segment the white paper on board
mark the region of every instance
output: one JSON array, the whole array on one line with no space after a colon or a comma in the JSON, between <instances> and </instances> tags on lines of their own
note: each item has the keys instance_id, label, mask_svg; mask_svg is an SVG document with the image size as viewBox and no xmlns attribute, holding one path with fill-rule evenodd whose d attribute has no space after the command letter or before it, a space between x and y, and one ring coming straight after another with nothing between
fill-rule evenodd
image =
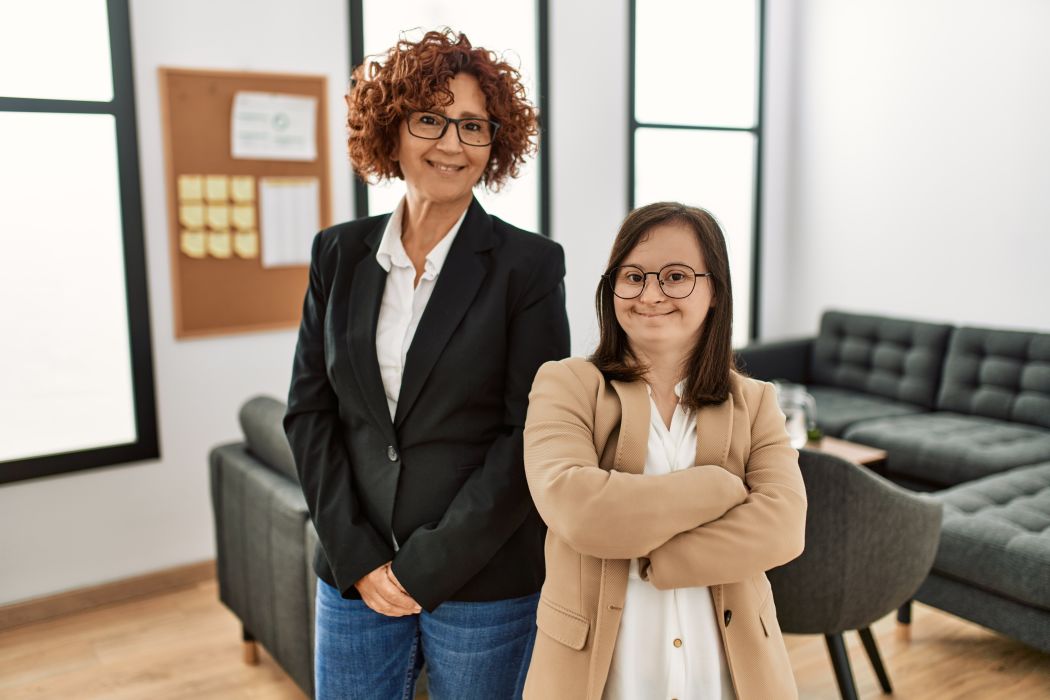
<instances>
[{"instance_id":1,"label":"white paper on board","mask_svg":"<svg viewBox=\"0 0 1050 700\"><path fill-rule=\"evenodd\" d=\"M259 178L259 191L260 231L262 242L261 261L264 268L303 265L309 264L312 240L320 228L320 186L318 178Z\"/></svg>"},{"instance_id":2,"label":"white paper on board","mask_svg":"<svg viewBox=\"0 0 1050 700\"><path fill-rule=\"evenodd\" d=\"M235 94L231 120L231 149L233 158L238 159L313 161L317 160L316 133L317 99L307 96L249 92L239 92Z\"/></svg>"}]
</instances>

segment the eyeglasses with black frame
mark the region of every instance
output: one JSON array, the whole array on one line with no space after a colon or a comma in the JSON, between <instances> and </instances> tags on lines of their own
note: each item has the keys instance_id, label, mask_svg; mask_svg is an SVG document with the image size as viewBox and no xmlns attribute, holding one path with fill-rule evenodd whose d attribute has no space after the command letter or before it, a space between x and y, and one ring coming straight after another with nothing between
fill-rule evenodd
<instances>
[{"instance_id":1,"label":"eyeglasses with black frame","mask_svg":"<svg viewBox=\"0 0 1050 700\"><path fill-rule=\"evenodd\" d=\"M413 111L408 114L407 125L410 134L419 138L430 140L439 140L444 136L450 123L455 125L458 139L462 144L478 147L491 145L501 124L493 120L477 118L452 118L436 113L424 111Z\"/></svg>"},{"instance_id":2,"label":"eyeglasses with black frame","mask_svg":"<svg viewBox=\"0 0 1050 700\"><path fill-rule=\"evenodd\" d=\"M634 265L619 266L602 275L606 281L614 295L622 299L635 299L643 293L649 275L655 276L663 293L669 298L680 299L688 297L695 288L697 278L713 278L713 273L708 272L700 273L685 264L673 263L664 266L657 272L647 272Z\"/></svg>"}]
</instances>

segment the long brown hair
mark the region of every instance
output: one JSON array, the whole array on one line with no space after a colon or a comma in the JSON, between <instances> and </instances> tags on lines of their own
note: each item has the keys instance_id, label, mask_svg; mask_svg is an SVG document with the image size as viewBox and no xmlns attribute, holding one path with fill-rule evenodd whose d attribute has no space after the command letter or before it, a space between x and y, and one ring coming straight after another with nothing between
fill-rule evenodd
<instances>
[{"instance_id":1,"label":"long brown hair","mask_svg":"<svg viewBox=\"0 0 1050 700\"><path fill-rule=\"evenodd\" d=\"M730 393L730 373L734 365L732 346L732 291L727 250L723 232L714 218L708 211L674 202L659 202L635 209L626 217L615 239L606 269L607 273L621 264L638 243L645 239L655 226L671 223L684 223L695 232L713 285L714 305L708 312L695 345L686 362L685 387L680 401L684 407L693 409L723 403ZM647 370L631 352L627 337L616 318L612 291L604 276L596 289L595 301L600 333L599 345L590 359L608 379L630 381L641 379Z\"/></svg>"}]
</instances>

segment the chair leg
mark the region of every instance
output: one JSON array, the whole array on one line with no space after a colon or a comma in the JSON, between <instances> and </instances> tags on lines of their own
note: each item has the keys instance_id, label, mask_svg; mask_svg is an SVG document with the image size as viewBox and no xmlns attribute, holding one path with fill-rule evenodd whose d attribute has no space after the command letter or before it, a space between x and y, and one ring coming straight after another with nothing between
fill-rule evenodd
<instances>
[{"instance_id":1,"label":"chair leg","mask_svg":"<svg viewBox=\"0 0 1050 700\"><path fill-rule=\"evenodd\" d=\"M897 615L897 621L902 624L911 624L911 617L912 609L911 611L912 602L910 599L898 608Z\"/></svg>"},{"instance_id":2,"label":"chair leg","mask_svg":"<svg viewBox=\"0 0 1050 700\"><path fill-rule=\"evenodd\" d=\"M892 694L893 690L887 673L884 666L874 637L869 628L864 628L859 631L865 649L880 683L883 693L888 694Z\"/></svg>"},{"instance_id":3,"label":"chair leg","mask_svg":"<svg viewBox=\"0 0 1050 700\"><path fill-rule=\"evenodd\" d=\"M244 663L248 665L258 665L258 650L255 638L247 628L242 625L243 655Z\"/></svg>"},{"instance_id":4,"label":"chair leg","mask_svg":"<svg viewBox=\"0 0 1050 700\"><path fill-rule=\"evenodd\" d=\"M858 695L842 634L826 634L825 637L841 696L845 700L858 700Z\"/></svg>"}]
</instances>

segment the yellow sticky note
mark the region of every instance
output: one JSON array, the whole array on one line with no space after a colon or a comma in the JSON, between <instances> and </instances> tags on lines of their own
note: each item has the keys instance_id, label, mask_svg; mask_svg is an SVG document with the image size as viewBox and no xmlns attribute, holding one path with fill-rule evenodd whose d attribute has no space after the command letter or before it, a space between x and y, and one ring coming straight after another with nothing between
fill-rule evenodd
<instances>
[{"instance_id":1,"label":"yellow sticky note","mask_svg":"<svg viewBox=\"0 0 1050 700\"><path fill-rule=\"evenodd\" d=\"M259 251L259 246L258 233L253 231L243 233L239 232L234 234L233 239L233 248L235 252L239 257L247 259L257 258Z\"/></svg>"},{"instance_id":2,"label":"yellow sticky note","mask_svg":"<svg viewBox=\"0 0 1050 700\"><path fill-rule=\"evenodd\" d=\"M189 229L200 229L204 227L204 206L200 204L183 204L179 206L179 221L182 226Z\"/></svg>"},{"instance_id":3,"label":"yellow sticky note","mask_svg":"<svg viewBox=\"0 0 1050 700\"><path fill-rule=\"evenodd\" d=\"M178 195L180 202L197 201L203 199L203 178L199 175L180 175L177 180L178 186Z\"/></svg>"},{"instance_id":4,"label":"yellow sticky note","mask_svg":"<svg viewBox=\"0 0 1050 700\"><path fill-rule=\"evenodd\" d=\"M231 189L231 197L235 203L243 203L254 202L255 198L254 185L254 176L233 176L230 181Z\"/></svg>"},{"instance_id":5,"label":"yellow sticky note","mask_svg":"<svg viewBox=\"0 0 1050 700\"><path fill-rule=\"evenodd\" d=\"M233 227L244 232L255 228L255 207L252 205L236 204L231 209Z\"/></svg>"},{"instance_id":6,"label":"yellow sticky note","mask_svg":"<svg viewBox=\"0 0 1050 700\"><path fill-rule=\"evenodd\" d=\"M194 231L182 230L180 237L180 249L183 254L193 258L204 258L206 255L206 242L205 238L206 234L202 231Z\"/></svg>"},{"instance_id":7,"label":"yellow sticky note","mask_svg":"<svg viewBox=\"0 0 1050 700\"><path fill-rule=\"evenodd\" d=\"M228 177L224 175L207 175L205 178L205 197L208 201L215 202L225 202L228 198Z\"/></svg>"},{"instance_id":8,"label":"yellow sticky note","mask_svg":"<svg viewBox=\"0 0 1050 700\"><path fill-rule=\"evenodd\" d=\"M231 234L227 231L223 232L212 232L207 234L207 248L208 252L212 257L219 258L230 258L232 253L231 240Z\"/></svg>"},{"instance_id":9,"label":"yellow sticky note","mask_svg":"<svg viewBox=\"0 0 1050 700\"><path fill-rule=\"evenodd\" d=\"M209 204L206 210L207 224L210 229L217 230L227 229L229 226L229 207L225 205L219 205Z\"/></svg>"}]
</instances>

